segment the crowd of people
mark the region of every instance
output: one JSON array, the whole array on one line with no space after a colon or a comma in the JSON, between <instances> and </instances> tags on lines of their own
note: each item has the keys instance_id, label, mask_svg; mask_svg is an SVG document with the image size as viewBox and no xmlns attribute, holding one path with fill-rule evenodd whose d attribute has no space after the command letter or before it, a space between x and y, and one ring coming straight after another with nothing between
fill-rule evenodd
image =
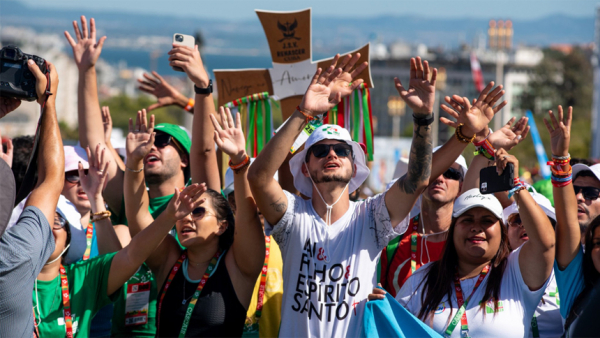
<instances>
[{"instance_id":1,"label":"crowd of people","mask_svg":"<svg viewBox=\"0 0 600 338\"><path fill-rule=\"evenodd\" d=\"M368 65L357 62L360 55L336 56L327 69L318 69L296 110L255 159L248 157L240 115L215 106L209 79L198 49L174 44L169 54L169 65L182 68L195 87L195 98L186 98L157 73L140 78L140 89L157 97L157 103L131 114L124 159L110 145L111 111L99 104L95 66L106 37L97 38L95 21L81 17L81 26L74 20L74 37L64 32L78 69L78 146L63 146L56 114L59 72L48 60L49 77L32 62L27 65L34 75L41 112L38 152L33 152L34 137L14 140L0 158L0 337L103 337L110 336L185 337L345 337L364 336L527 337L594 336L594 303L600 296L600 164L573 163L569 153L573 109L549 111L545 124L551 139L552 201L519 179L519 160L509 153L529 134L528 120L514 118L494 132L487 125L506 104L503 87L492 82L475 98L448 96L441 108L453 119L439 118L456 132L442 147L433 148L432 128L437 70L419 57L411 59L408 87L395 78L396 90L413 113L414 127L406 173L392 181L385 192L362 200L354 196L370 174L364 151L345 128L326 124L315 129L301 150L290 156L290 148L307 124L327 112L364 82L358 76ZM147 111L167 105L178 105L194 114L191 134L182 127L157 121ZM495 166L499 178L511 166L513 189L487 195L480 191L480 170ZM32 153L36 153L36 185L26 198L15 206L15 196L26 179L23 174ZM21 105L19 100L0 97L0 119ZM217 150L231 159L222 185ZM478 151L469 166L461 155L472 142Z\"/></svg>"}]
</instances>

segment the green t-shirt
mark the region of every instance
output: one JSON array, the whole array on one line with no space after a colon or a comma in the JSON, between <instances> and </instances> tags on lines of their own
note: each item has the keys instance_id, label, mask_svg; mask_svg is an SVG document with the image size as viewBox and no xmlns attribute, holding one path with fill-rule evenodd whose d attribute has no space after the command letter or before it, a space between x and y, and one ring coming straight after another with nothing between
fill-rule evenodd
<instances>
[{"instance_id":1,"label":"green t-shirt","mask_svg":"<svg viewBox=\"0 0 600 338\"><path fill-rule=\"evenodd\" d=\"M141 336L154 337L156 333L156 305L158 293L156 281L153 274L146 264L143 264L133 277L132 276L124 286L119 296L114 305L114 309L112 321L112 336L119 337ZM131 306L131 298L129 312L127 309L127 292L131 285L150 282L150 290L148 304L147 321L141 324L135 319L143 319L143 315L134 319L131 315L131 310L136 307ZM155 198L149 199L149 211L155 220L166 208L173 195L168 195ZM128 224L125 215L125 206L123 200L122 210L122 214L115 217L113 224ZM125 316L128 311L130 315Z\"/></svg>"},{"instance_id":2,"label":"green t-shirt","mask_svg":"<svg viewBox=\"0 0 600 338\"><path fill-rule=\"evenodd\" d=\"M100 308L115 301L122 290L118 290L110 297L106 294L109 274L112 260L116 253L110 253L65 266L66 273L69 285L70 303L72 315L73 331L73 337L89 337L92 318ZM37 323L41 320L38 328L41 337L65 337L66 328L64 319L60 280L60 274L53 281L38 281L32 293L34 309Z\"/></svg>"}]
</instances>

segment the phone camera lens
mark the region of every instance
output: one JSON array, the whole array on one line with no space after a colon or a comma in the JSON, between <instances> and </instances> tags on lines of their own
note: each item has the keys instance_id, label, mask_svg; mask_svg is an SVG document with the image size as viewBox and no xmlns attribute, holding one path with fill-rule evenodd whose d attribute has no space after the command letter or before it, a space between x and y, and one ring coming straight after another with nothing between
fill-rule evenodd
<instances>
[{"instance_id":1,"label":"phone camera lens","mask_svg":"<svg viewBox=\"0 0 600 338\"><path fill-rule=\"evenodd\" d=\"M183 36L181 35L176 35L175 38L177 42L183 42Z\"/></svg>"}]
</instances>

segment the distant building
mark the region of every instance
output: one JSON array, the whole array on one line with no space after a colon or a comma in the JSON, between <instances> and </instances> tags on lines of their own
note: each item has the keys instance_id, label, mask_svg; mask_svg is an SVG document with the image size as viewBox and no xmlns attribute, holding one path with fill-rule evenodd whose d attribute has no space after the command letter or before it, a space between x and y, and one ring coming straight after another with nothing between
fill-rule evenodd
<instances>
[{"instance_id":1,"label":"distant building","mask_svg":"<svg viewBox=\"0 0 600 338\"><path fill-rule=\"evenodd\" d=\"M600 159L600 50L599 52L600 44L600 6L598 6L596 10L595 35L594 39L595 43L594 45L592 61L594 80L593 104L592 109L592 143L590 157L594 159Z\"/></svg>"},{"instance_id":2,"label":"distant building","mask_svg":"<svg viewBox=\"0 0 600 338\"><path fill-rule=\"evenodd\" d=\"M477 36L476 44L479 48L462 47L461 49L448 51L433 49L428 49L422 45L415 46L399 42L392 44L385 51L380 44L375 46L377 53L371 60L371 69L372 77L376 87L372 92L372 104L374 117L376 121L376 136L394 136L394 131L402 133L406 128L412 128L412 112L408 109L398 112L393 103L398 96L394 83L394 77L398 77L407 89L409 84L409 75L410 57L419 56L429 61L431 67L439 68L438 82L443 81L437 88L438 97L435 109L436 116L440 116L439 104L444 102L443 97L455 94L475 99L479 94L475 88L471 74L470 55L473 50L477 56L480 63L485 84L492 80L503 85L506 92L504 97L508 103L496 120L496 125L501 126L513 116L521 116L525 113L517 108L519 99L528 83L532 68L543 59L543 53L540 48L528 47L518 47L514 49L501 51L482 48L481 36ZM439 143L445 142L451 134L444 124L439 125ZM398 120L389 115L402 115ZM401 125L395 127L394 120Z\"/></svg>"}]
</instances>

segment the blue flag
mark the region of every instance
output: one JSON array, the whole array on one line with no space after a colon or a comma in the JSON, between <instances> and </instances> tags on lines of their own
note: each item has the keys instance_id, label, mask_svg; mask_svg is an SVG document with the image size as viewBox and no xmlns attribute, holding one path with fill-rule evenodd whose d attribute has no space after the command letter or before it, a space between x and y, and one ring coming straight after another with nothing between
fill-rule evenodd
<instances>
[{"instance_id":1,"label":"blue flag","mask_svg":"<svg viewBox=\"0 0 600 338\"><path fill-rule=\"evenodd\" d=\"M531 111L527 109L526 115L529 120L530 130L539 164L540 168L540 172L544 179L549 179L551 176L551 172L547 164L548 160L543 143L542 143L539 132L537 128L535 120Z\"/></svg>"},{"instance_id":2,"label":"blue flag","mask_svg":"<svg viewBox=\"0 0 600 338\"><path fill-rule=\"evenodd\" d=\"M401 338L408 337L421 337L442 338L442 336L409 312L394 298L388 293L386 293L386 298L382 300L378 300L368 301L365 308L361 337L375 338L380 337L397 337Z\"/></svg>"}]
</instances>

